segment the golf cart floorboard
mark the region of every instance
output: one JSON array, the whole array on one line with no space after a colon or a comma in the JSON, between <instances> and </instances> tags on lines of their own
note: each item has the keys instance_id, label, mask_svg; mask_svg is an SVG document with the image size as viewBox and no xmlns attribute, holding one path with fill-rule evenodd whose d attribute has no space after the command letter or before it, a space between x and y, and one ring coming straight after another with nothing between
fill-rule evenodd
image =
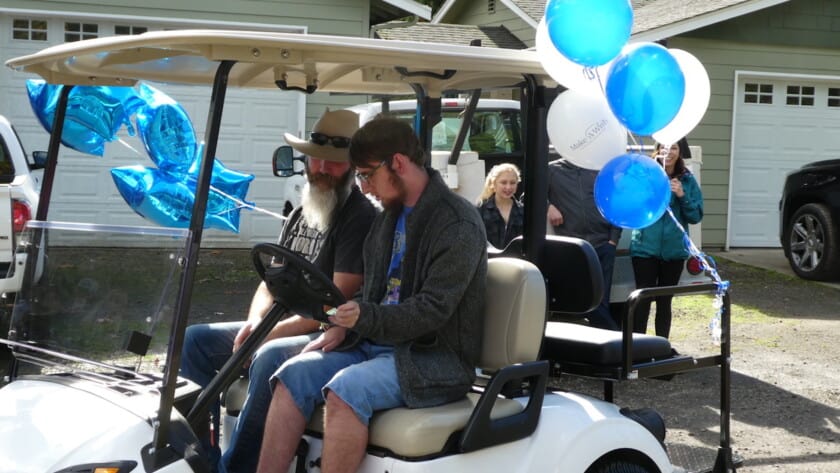
<instances>
[{"instance_id":1,"label":"golf cart floorboard","mask_svg":"<svg viewBox=\"0 0 840 473\"><path fill-rule=\"evenodd\" d=\"M680 444L668 444L666 441L666 448L672 464L676 467L682 468L687 473L712 473L717 455L717 449L691 446ZM743 465L744 460L741 456L733 452L732 457L732 462L734 467L739 468Z\"/></svg>"}]
</instances>

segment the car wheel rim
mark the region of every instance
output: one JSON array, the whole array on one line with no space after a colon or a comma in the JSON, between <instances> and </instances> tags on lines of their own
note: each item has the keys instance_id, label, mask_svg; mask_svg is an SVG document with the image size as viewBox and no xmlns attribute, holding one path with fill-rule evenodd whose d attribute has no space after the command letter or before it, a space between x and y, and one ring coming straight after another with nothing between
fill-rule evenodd
<instances>
[{"instance_id":1,"label":"car wheel rim","mask_svg":"<svg viewBox=\"0 0 840 473\"><path fill-rule=\"evenodd\" d=\"M820 263L823 257L824 245L824 234L822 226L815 216L808 214L804 214L794 223L790 238L790 250L793 261L798 268L805 271L813 271Z\"/></svg>"}]
</instances>

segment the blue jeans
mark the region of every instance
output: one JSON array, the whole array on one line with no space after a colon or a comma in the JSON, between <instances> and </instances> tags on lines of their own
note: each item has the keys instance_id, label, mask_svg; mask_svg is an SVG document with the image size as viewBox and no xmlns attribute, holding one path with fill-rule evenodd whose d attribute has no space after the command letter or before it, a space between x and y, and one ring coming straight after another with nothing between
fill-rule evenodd
<instances>
[{"instance_id":1,"label":"blue jeans","mask_svg":"<svg viewBox=\"0 0 840 473\"><path fill-rule=\"evenodd\" d=\"M404 406L395 365L393 346L376 345L364 340L351 350L324 352L320 350L303 353L292 358L277 371L273 377L287 388L300 411L306 419L310 419L316 406L323 403L328 391L332 391L353 410L360 422L367 426L374 411Z\"/></svg>"},{"instance_id":2,"label":"blue jeans","mask_svg":"<svg viewBox=\"0 0 840 473\"><path fill-rule=\"evenodd\" d=\"M256 470L266 416L272 395L269 383L272 374L289 358L299 353L304 346L319 334L314 333L307 335L279 338L264 343L255 353L249 371L248 393L233 432L226 432L230 437L228 450L219 458L218 438L220 413L220 406L217 401L211 408L215 437L212 445L205 445L213 471L226 472L252 472ZM230 322L188 326L186 333L181 364L181 375L205 387L231 356L234 338L245 322Z\"/></svg>"},{"instance_id":3,"label":"blue jeans","mask_svg":"<svg viewBox=\"0 0 840 473\"><path fill-rule=\"evenodd\" d=\"M591 326L611 330L620 330L619 326L612 317L610 309L610 300L611 284L616 252L616 246L609 243L605 243L595 248L601 266L604 285L604 292L603 297L598 307L585 315L589 321Z\"/></svg>"}]
</instances>

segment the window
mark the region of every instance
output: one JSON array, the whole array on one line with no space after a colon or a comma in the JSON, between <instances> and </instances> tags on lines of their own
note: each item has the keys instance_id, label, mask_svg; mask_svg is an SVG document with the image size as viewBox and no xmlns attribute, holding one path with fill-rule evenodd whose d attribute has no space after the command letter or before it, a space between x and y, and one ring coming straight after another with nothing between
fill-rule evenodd
<instances>
[{"instance_id":1,"label":"window","mask_svg":"<svg viewBox=\"0 0 840 473\"><path fill-rule=\"evenodd\" d=\"M135 35L144 33L148 31L148 28L143 26L120 25L116 25L114 33L116 35Z\"/></svg>"},{"instance_id":2,"label":"window","mask_svg":"<svg viewBox=\"0 0 840 473\"><path fill-rule=\"evenodd\" d=\"M17 18L13 20L13 39L17 40L38 41L47 41L47 20L21 19Z\"/></svg>"},{"instance_id":3,"label":"window","mask_svg":"<svg viewBox=\"0 0 840 473\"><path fill-rule=\"evenodd\" d=\"M0 182L7 184L13 180L15 176L14 167L12 163L10 154L4 141L0 139Z\"/></svg>"},{"instance_id":4,"label":"window","mask_svg":"<svg viewBox=\"0 0 840 473\"><path fill-rule=\"evenodd\" d=\"M751 104L773 104L773 85L771 84L745 83L744 103Z\"/></svg>"},{"instance_id":5,"label":"window","mask_svg":"<svg viewBox=\"0 0 840 473\"><path fill-rule=\"evenodd\" d=\"M90 39L98 37L98 24L66 22L65 25L65 42L72 42L82 40Z\"/></svg>"},{"instance_id":6,"label":"window","mask_svg":"<svg viewBox=\"0 0 840 473\"><path fill-rule=\"evenodd\" d=\"M521 115L519 110L509 109L480 109L475 111L468 136L463 144L463 151L476 151L481 156L489 154L506 154L522 152L521 126ZM442 110L441 121L434 126L432 133L432 150L439 151L451 151L453 147L461 125L463 109ZM390 116L401 120L413 125L415 112L411 110L390 112Z\"/></svg>"},{"instance_id":7,"label":"window","mask_svg":"<svg viewBox=\"0 0 840 473\"><path fill-rule=\"evenodd\" d=\"M496 1L494 0L488 0L487 5L487 9L489 14L493 14L496 13Z\"/></svg>"},{"instance_id":8,"label":"window","mask_svg":"<svg viewBox=\"0 0 840 473\"><path fill-rule=\"evenodd\" d=\"M829 87L828 90L827 106L831 108L840 108L840 87Z\"/></svg>"},{"instance_id":9,"label":"window","mask_svg":"<svg viewBox=\"0 0 840 473\"><path fill-rule=\"evenodd\" d=\"M811 86L788 85L786 91L786 104L794 106L805 106L810 107L814 106L815 87Z\"/></svg>"}]
</instances>

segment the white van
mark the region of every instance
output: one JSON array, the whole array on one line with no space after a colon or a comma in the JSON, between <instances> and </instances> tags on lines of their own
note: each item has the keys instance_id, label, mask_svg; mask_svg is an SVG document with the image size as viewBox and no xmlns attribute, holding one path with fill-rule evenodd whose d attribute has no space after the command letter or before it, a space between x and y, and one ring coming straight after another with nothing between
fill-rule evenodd
<instances>
[{"instance_id":1,"label":"white van","mask_svg":"<svg viewBox=\"0 0 840 473\"><path fill-rule=\"evenodd\" d=\"M462 152L474 151L485 164L486 171L499 162L511 162L522 168L523 146L523 129L519 102L514 100L492 99L480 99L472 118L468 136L464 140ZM456 141L469 98L443 98L441 102L441 121L433 127L431 151L451 151ZM348 108L360 115L360 125L366 123L384 111L389 115L412 123L416 114L417 102L412 99L386 102L373 102Z\"/></svg>"}]
</instances>

